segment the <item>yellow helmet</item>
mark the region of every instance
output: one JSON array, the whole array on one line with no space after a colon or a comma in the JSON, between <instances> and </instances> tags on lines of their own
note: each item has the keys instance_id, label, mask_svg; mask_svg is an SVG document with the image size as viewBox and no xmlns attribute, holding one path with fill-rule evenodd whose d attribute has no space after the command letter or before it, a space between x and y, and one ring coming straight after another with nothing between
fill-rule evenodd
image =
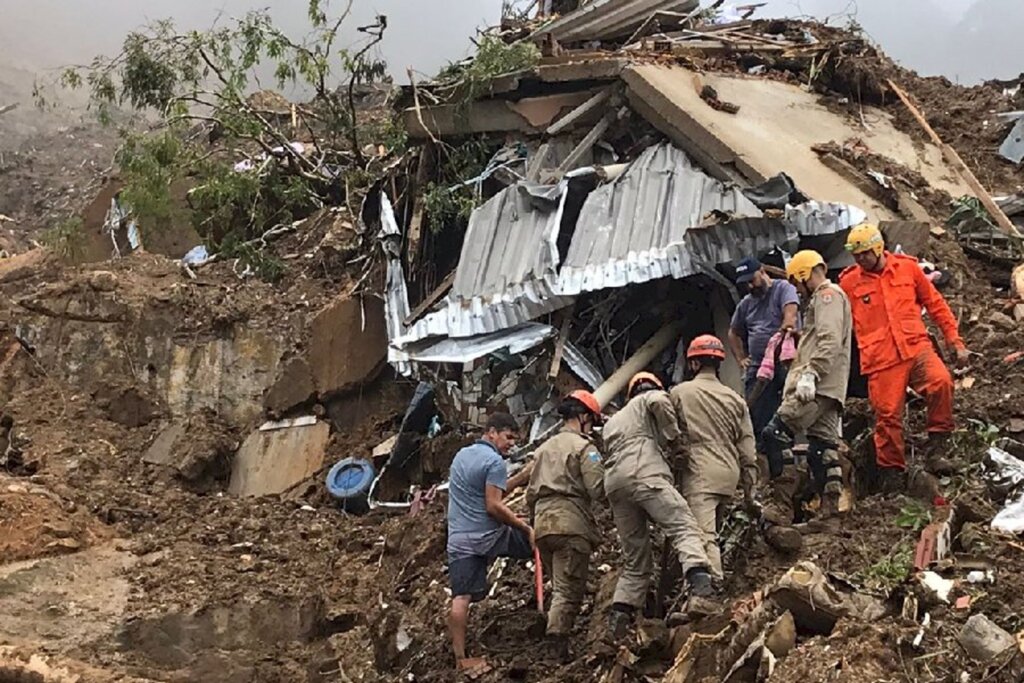
<instances>
[{"instance_id":1,"label":"yellow helmet","mask_svg":"<svg viewBox=\"0 0 1024 683\"><path fill-rule=\"evenodd\" d=\"M851 254L858 254L870 251L874 252L876 256L881 256L884 249L884 241L881 233L878 227L872 224L864 223L850 229L845 247Z\"/></svg>"},{"instance_id":2,"label":"yellow helmet","mask_svg":"<svg viewBox=\"0 0 1024 683\"><path fill-rule=\"evenodd\" d=\"M818 252L811 250L803 250L796 253L787 264L786 271L788 278L802 283L807 281L810 277L815 267L827 265L822 256Z\"/></svg>"}]
</instances>

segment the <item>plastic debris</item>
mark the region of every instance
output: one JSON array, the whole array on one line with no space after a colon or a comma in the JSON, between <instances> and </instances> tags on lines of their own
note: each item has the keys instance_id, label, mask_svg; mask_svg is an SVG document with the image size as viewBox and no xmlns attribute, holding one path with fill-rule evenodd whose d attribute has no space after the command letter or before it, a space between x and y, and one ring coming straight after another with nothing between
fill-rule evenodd
<instances>
[{"instance_id":1,"label":"plastic debris","mask_svg":"<svg viewBox=\"0 0 1024 683\"><path fill-rule=\"evenodd\" d=\"M921 584L931 591L944 603L949 603L950 594L955 585L954 581L945 579L935 572L928 571L921 573L920 578Z\"/></svg>"}]
</instances>

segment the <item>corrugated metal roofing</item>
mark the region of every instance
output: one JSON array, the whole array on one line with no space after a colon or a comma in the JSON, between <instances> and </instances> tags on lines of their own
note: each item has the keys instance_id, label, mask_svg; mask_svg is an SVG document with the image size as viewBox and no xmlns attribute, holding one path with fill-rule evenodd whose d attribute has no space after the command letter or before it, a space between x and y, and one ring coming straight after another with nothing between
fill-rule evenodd
<instances>
[{"instance_id":1,"label":"corrugated metal roofing","mask_svg":"<svg viewBox=\"0 0 1024 683\"><path fill-rule=\"evenodd\" d=\"M565 263L560 272L558 291L565 296L667 277L682 278L749 254L763 252L797 237L796 230L781 221L762 217L762 212L736 187L726 185L699 170L682 151L668 144L648 148L616 181L592 191L583 206ZM708 225L706 216L715 211L737 216L730 222Z\"/></svg>"},{"instance_id":2,"label":"corrugated metal roofing","mask_svg":"<svg viewBox=\"0 0 1024 683\"><path fill-rule=\"evenodd\" d=\"M848 205L808 203L799 207L788 207L786 220L768 218L736 187L722 183L701 171L678 148L665 143L648 149L614 181L591 192L581 210L564 264L558 263L557 238L571 178L596 172L590 168L572 172L556 187L520 183L507 188L472 213L453 287L443 304L408 328L401 324L409 308L400 262L393 254L388 274L389 359L396 364L412 359L401 350L415 342L432 337L467 338L510 329L571 304L577 294L668 277L680 278L699 273L714 273L714 266L780 246L794 248L800 234L825 235L837 233L860 221L861 211ZM393 241L398 231L387 197L382 198L382 235ZM707 215L713 211L733 216L725 222L708 224Z\"/></svg>"},{"instance_id":3,"label":"corrugated metal roofing","mask_svg":"<svg viewBox=\"0 0 1024 683\"><path fill-rule=\"evenodd\" d=\"M685 13L691 11L699 6L699 0L593 0L574 12L569 13L545 25L535 32L534 37L550 34L559 42L564 43L601 39L610 39L620 37L627 37L643 22L656 12L670 12Z\"/></svg>"}]
</instances>

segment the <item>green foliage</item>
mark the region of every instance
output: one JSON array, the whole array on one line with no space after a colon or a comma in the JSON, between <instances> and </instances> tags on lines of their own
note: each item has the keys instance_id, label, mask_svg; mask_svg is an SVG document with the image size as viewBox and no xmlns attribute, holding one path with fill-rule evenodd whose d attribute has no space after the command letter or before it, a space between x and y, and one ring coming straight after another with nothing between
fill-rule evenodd
<instances>
[{"instance_id":1,"label":"green foliage","mask_svg":"<svg viewBox=\"0 0 1024 683\"><path fill-rule=\"evenodd\" d=\"M131 210L144 235L147 231L163 225L174 218L174 213L170 189L172 183L181 173L182 166L188 158L188 154L180 138L173 129L167 129L155 135L126 134L115 157L125 184L120 197Z\"/></svg>"},{"instance_id":2,"label":"green foliage","mask_svg":"<svg viewBox=\"0 0 1024 683\"><path fill-rule=\"evenodd\" d=\"M42 236L41 240L43 244L64 258L70 260L74 260L80 257L84 251L85 239L82 229L83 225L82 219L76 215L65 219L45 232Z\"/></svg>"},{"instance_id":3,"label":"green foliage","mask_svg":"<svg viewBox=\"0 0 1024 683\"><path fill-rule=\"evenodd\" d=\"M125 184L122 197L143 232L156 229L177 218L171 190L176 182L186 181L195 188L188 194L193 223L212 249L229 250L264 279L277 279L284 264L254 253L264 245L258 238L272 227L293 222L336 197L321 167L350 164L349 151L362 163L352 92L353 85L385 77L387 64L368 53L381 39L387 18L380 16L375 24L357 28L369 38L353 48L335 45L349 10L331 11L329 0L308 0L307 13L312 32L296 41L277 28L266 11L255 11L204 31L180 31L169 18L128 34L117 57L98 57L86 66L65 68L56 85L65 89L85 89L98 118L110 123L112 111L124 108L158 113L164 125L158 135L125 134L116 158ZM268 66L274 72L278 86L315 93L307 123L316 128L312 153L301 154L290 147L293 132L249 100L248 94ZM373 132L391 150L405 146L405 133L389 121ZM255 170L238 173L232 167L242 153L258 159ZM38 105L47 106L46 89L37 83L34 91ZM197 135L196 123L202 123L210 136ZM228 152L210 151L207 141Z\"/></svg>"},{"instance_id":4,"label":"green foliage","mask_svg":"<svg viewBox=\"0 0 1024 683\"><path fill-rule=\"evenodd\" d=\"M266 170L257 169L241 173L218 163L207 163L200 166L199 183L189 194L189 203L193 211L193 223L198 232L214 247L253 239L275 226L289 224L313 211L317 206L317 199L304 179L287 173L275 164L269 164Z\"/></svg>"},{"instance_id":5,"label":"green foliage","mask_svg":"<svg viewBox=\"0 0 1024 683\"><path fill-rule=\"evenodd\" d=\"M904 581L910 573L913 561L913 549L908 543L899 543L891 554L887 555L877 562L858 573L858 578L870 588L889 590Z\"/></svg>"},{"instance_id":6,"label":"green foliage","mask_svg":"<svg viewBox=\"0 0 1024 683\"><path fill-rule=\"evenodd\" d=\"M400 119L396 117L390 117L372 121L360 127L360 139L370 143L383 145L390 154L400 154L408 147L408 135Z\"/></svg>"},{"instance_id":7,"label":"green foliage","mask_svg":"<svg viewBox=\"0 0 1024 683\"><path fill-rule=\"evenodd\" d=\"M978 198L970 196L964 196L952 201L954 211L947 220L947 225L955 229L964 226L971 227L979 222L995 230L996 226Z\"/></svg>"},{"instance_id":8,"label":"green foliage","mask_svg":"<svg viewBox=\"0 0 1024 683\"><path fill-rule=\"evenodd\" d=\"M916 532L921 530L931 522L931 513L928 507L915 500L909 500L906 506L902 507L896 518L896 523L898 526L912 530Z\"/></svg>"},{"instance_id":9,"label":"green foliage","mask_svg":"<svg viewBox=\"0 0 1024 683\"><path fill-rule=\"evenodd\" d=\"M467 64L450 65L440 72L437 79L444 80L459 81L459 110L464 114L468 109L469 104L487 92L493 79L503 75L531 69L537 65L541 56L539 48L532 43L526 42L506 43L498 36L484 35L480 41L474 58Z\"/></svg>"},{"instance_id":10,"label":"green foliage","mask_svg":"<svg viewBox=\"0 0 1024 683\"><path fill-rule=\"evenodd\" d=\"M232 234L220 246L220 253L229 258L238 259L240 266L239 272L249 271L266 282L277 282L285 271L285 265L283 261L263 250L257 242L238 242L236 235Z\"/></svg>"},{"instance_id":11,"label":"green foliage","mask_svg":"<svg viewBox=\"0 0 1024 683\"><path fill-rule=\"evenodd\" d=\"M439 181L427 183L424 193L424 205L429 221L429 228L436 233L450 223L466 223L472 212L480 203L481 199L474 184L464 184L482 173L496 150L496 145L484 138L470 139L457 147L439 146L439 153L446 155L440 164Z\"/></svg>"}]
</instances>

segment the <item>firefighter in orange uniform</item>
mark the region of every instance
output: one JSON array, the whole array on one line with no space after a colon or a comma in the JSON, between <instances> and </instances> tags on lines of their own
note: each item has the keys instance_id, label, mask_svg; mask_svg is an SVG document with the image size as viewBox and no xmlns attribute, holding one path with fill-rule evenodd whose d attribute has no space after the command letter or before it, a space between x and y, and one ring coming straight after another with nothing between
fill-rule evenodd
<instances>
[{"instance_id":1,"label":"firefighter in orange uniform","mask_svg":"<svg viewBox=\"0 0 1024 683\"><path fill-rule=\"evenodd\" d=\"M922 271L914 257L886 252L881 232L875 225L863 224L851 229L846 246L857 262L840 274L839 284L849 297L860 354L861 369L868 379L869 400L876 415L874 442L883 492L902 491L907 467L903 431L903 414L908 386L926 399L928 442L924 467L931 474L949 474L955 468L941 453L954 427L953 410L953 382L950 372L936 352L921 316L922 307L941 330L947 343L955 349L958 367L966 367L970 355L958 331L957 321L947 303Z\"/></svg>"}]
</instances>

